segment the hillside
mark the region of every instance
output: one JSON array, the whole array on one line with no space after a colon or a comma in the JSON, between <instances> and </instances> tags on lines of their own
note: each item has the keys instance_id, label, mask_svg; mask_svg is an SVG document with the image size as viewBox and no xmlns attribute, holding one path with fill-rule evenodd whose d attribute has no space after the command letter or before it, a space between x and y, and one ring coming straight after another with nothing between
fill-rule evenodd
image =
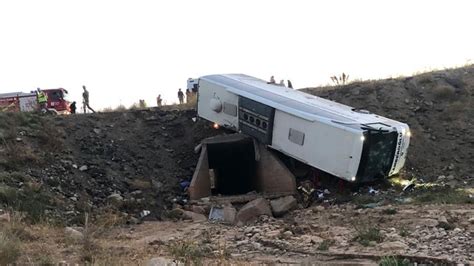
<instances>
[{"instance_id":1,"label":"hillside","mask_svg":"<svg viewBox=\"0 0 474 266\"><path fill-rule=\"evenodd\" d=\"M183 187L192 177L198 158L194 150L202 139L226 132L213 129L207 121L197 119L195 110L177 110L172 107L66 116L47 116L30 113L0 113L0 263L38 264L81 263L113 265L124 264L157 265L161 262L172 263L171 258L198 264L303 264L318 261L337 264L375 264L382 261L405 266L407 262L449 264L474 261L474 256L470 249L474 224L473 194L474 160L474 66L428 73L411 77L351 83L347 85L304 89L306 92L408 123L411 128L412 136L406 165L398 179L416 179L416 187L404 190L404 185L394 182L382 182L342 188L326 185L317 188L313 204L306 208L295 200L292 212L275 218L267 205L270 215L258 216L247 225L222 224L207 219L211 208L229 208L235 212L243 210L242 204L226 202L217 203L209 199L190 202ZM259 196L251 192L248 196Z\"/></svg>"},{"instance_id":2,"label":"hillside","mask_svg":"<svg viewBox=\"0 0 474 266\"><path fill-rule=\"evenodd\" d=\"M467 181L472 187L474 176L474 66L426 73L412 77L371 81L355 82L347 85L316 88L307 88L303 91L328 99L362 109L406 123L411 127L412 137L408 153L408 159L405 167L406 175L427 181L435 181L440 175L448 176L452 175L456 181L463 185Z\"/></svg>"},{"instance_id":3,"label":"hillside","mask_svg":"<svg viewBox=\"0 0 474 266\"><path fill-rule=\"evenodd\" d=\"M123 211L128 218L140 217L139 213L144 210L152 211L148 218L161 220L164 210L170 209L173 203L183 199L179 182L191 179L198 155L193 152L195 146L204 138L217 133L202 121L195 124L192 119L196 114L192 111L161 111L156 109L60 117L42 116L24 113L0 114L0 138L2 142L0 152L0 199L5 205L22 210L34 210L34 219L46 212L49 216L68 224L82 223L82 212L100 212L101 208L114 206Z\"/></svg>"}]
</instances>

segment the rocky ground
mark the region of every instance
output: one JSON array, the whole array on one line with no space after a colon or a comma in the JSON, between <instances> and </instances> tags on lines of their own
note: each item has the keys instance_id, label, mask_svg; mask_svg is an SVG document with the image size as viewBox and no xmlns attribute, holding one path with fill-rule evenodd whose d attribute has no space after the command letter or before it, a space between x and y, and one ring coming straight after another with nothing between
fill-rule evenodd
<instances>
[{"instance_id":1,"label":"rocky ground","mask_svg":"<svg viewBox=\"0 0 474 266\"><path fill-rule=\"evenodd\" d=\"M250 202L230 203L225 200L206 199L190 203L183 188L191 177L198 158L193 149L204 138L225 132L213 129L204 121L195 119L195 110L151 109L60 117L40 116L33 114L0 114L0 265L15 261L21 264L74 263L93 262L97 264L159 264L174 259L208 264L230 262L243 265L263 263L309 264L315 262L341 264L414 263L473 263L474 139L473 114L474 66L464 68L428 73L413 77L353 83L344 86L304 89L311 93L408 123L413 131L406 166L402 174L388 181L342 188L322 179L311 206L305 209L299 194L295 198L265 199L254 193L247 196ZM209 220L209 212L220 210L220 214Z\"/></svg>"},{"instance_id":2,"label":"rocky ground","mask_svg":"<svg viewBox=\"0 0 474 266\"><path fill-rule=\"evenodd\" d=\"M103 230L92 231L91 235L98 232L87 244L95 246L93 253L95 262L113 264L120 262L126 264L163 265L157 262L184 261L207 264L232 263L242 265L267 263L300 264L311 264L317 262L324 264L376 264L396 257L398 262L406 261L432 264L473 263L473 245L474 211L470 205L390 205L367 209L360 209L355 205L348 204L341 206L314 206L307 209L297 210L282 218L272 218L264 215L250 224L242 226L235 226L206 221L193 221L189 219L181 221L146 222L140 225L110 228ZM78 240L73 233L59 229L53 232L36 227L26 228L31 240L26 245L29 252L21 261L47 259L56 261L79 262L91 252L84 246L82 232Z\"/></svg>"}]
</instances>

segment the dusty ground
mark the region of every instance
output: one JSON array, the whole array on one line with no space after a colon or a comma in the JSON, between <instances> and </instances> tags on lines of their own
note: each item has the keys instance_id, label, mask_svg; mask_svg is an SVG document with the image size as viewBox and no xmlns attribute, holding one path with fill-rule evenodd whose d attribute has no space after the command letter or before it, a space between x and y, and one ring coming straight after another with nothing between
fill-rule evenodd
<instances>
[{"instance_id":1,"label":"dusty ground","mask_svg":"<svg viewBox=\"0 0 474 266\"><path fill-rule=\"evenodd\" d=\"M308 209L295 211L281 219L263 217L256 223L248 226L238 227L205 222L178 221L156 222L146 222L140 225L110 228L93 234L88 245L96 245L91 259L98 263L122 263L145 264L154 258L183 259L180 255L180 251L188 251L188 259L197 262L231 262L246 265L250 263L278 263L299 264L318 262L340 264L344 262L353 264L362 263L376 264L385 256L400 255L409 258L412 262L451 263L455 262L474 263L472 239L474 224L468 220L474 218L474 211L470 205L402 205L378 207L371 209L357 209L355 205L347 204L342 206L314 206ZM36 261L40 259L56 262L65 261L69 263L79 262L87 251L82 242L78 243L67 238L61 228L52 233L50 228L46 230L40 226L35 226L27 230L35 236L24 246L28 253L22 255L21 262ZM376 228L380 234L380 239L366 243L355 238L368 228ZM446 221L452 226L445 230L442 221Z\"/></svg>"},{"instance_id":2,"label":"dusty ground","mask_svg":"<svg viewBox=\"0 0 474 266\"><path fill-rule=\"evenodd\" d=\"M473 262L473 221L474 131L473 120L474 66L424 74L415 77L353 83L345 86L307 89L315 94L408 123L413 133L406 169L394 182L370 184L359 187L348 187L339 194L337 188L328 184L329 194L318 200L308 209L296 210L282 218L265 218L244 227L180 220L170 215L172 208L187 206L186 197L179 182L190 180L198 157L193 151L200 140L223 132L214 130L204 121L192 121L196 114L193 110L154 109L64 117L42 117L32 114L0 114L0 252L0 265L6 254L13 254L20 264L44 264L64 261L74 263L94 262L98 264L146 264L153 258L192 260L196 262L235 262L244 265L261 262L304 263L319 261L325 263L377 263L387 255L403 255L413 262ZM416 179L417 188L401 192L404 179ZM64 230L67 225L77 229L83 237L76 239ZM9 223L4 213L12 214ZM141 214L144 210L151 211L147 216ZM11 247L18 247L18 253L14 253Z\"/></svg>"}]
</instances>

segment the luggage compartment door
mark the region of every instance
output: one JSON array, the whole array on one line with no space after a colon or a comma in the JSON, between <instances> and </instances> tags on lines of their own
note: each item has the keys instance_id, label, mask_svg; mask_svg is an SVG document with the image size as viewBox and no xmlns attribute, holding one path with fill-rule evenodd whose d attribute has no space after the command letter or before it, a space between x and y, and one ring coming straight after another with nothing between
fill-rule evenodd
<instances>
[{"instance_id":1,"label":"luggage compartment door","mask_svg":"<svg viewBox=\"0 0 474 266\"><path fill-rule=\"evenodd\" d=\"M241 132L245 134L253 137L257 139L262 143L268 145L272 144L273 123L274 119L275 109L271 107L247 98L239 96L239 128Z\"/></svg>"}]
</instances>

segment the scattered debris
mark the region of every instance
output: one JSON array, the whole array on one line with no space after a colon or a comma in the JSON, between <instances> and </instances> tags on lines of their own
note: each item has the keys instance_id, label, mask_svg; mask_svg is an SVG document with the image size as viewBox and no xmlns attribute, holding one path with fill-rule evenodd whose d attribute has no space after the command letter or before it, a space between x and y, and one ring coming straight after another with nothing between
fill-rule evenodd
<instances>
[{"instance_id":1,"label":"scattered debris","mask_svg":"<svg viewBox=\"0 0 474 266\"><path fill-rule=\"evenodd\" d=\"M144 210L140 212L140 217L143 218L147 216L151 213L149 210Z\"/></svg>"}]
</instances>

